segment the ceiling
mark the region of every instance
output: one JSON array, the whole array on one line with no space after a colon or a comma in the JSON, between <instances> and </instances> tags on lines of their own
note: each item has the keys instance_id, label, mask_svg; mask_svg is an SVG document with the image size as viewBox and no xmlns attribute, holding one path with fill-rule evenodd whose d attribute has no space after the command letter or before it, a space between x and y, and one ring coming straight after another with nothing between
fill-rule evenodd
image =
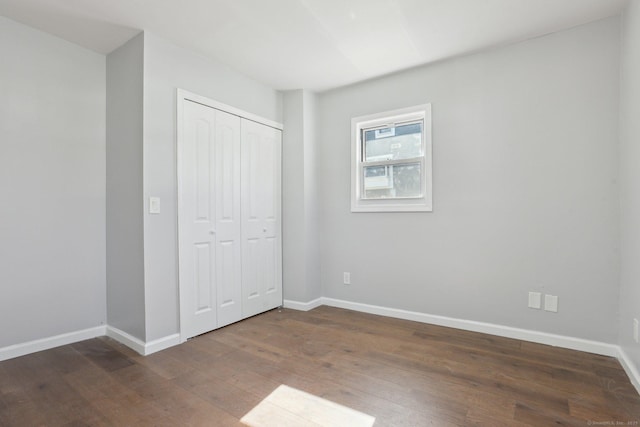
<instances>
[{"instance_id":1,"label":"ceiling","mask_svg":"<svg viewBox=\"0 0 640 427\"><path fill-rule=\"evenodd\" d=\"M222 62L242 73L279 90L303 88L320 91L387 74L418 65L546 34L617 14L623 9L628 0L172 0L0 0L0 14L103 54L110 53L143 29L181 46Z\"/></svg>"}]
</instances>

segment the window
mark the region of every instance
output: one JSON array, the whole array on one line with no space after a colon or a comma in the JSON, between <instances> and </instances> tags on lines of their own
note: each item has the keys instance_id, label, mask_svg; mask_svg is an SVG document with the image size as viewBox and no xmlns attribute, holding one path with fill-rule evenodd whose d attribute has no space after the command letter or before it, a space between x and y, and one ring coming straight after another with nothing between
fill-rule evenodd
<instances>
[{"instance_id":1,"label":"window","mask_svg":"<svg viewBox=\"0 0 640 427\"><path fill-rule=\"evenodd\" d=\"M381 212L432 211L431 142L431 104L419 106L356 118L352 119L352 191L351 212Z\"/></svg>"}]
</instances>

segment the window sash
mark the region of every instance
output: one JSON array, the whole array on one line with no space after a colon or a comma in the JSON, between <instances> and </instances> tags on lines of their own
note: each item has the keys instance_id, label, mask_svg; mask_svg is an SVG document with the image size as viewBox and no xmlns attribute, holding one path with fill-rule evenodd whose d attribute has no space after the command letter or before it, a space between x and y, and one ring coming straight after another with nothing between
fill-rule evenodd
<instances>
[{"instance_id":1,"label":"window sash","mask_svg":"<svg viewBox=\"0 0 640 427\"><path fill-rule=\"evenodd\" d=\"M360 199L365 200L397 200L420 199L425 197L424 181L426 152L426 142L424 134L425 130L425 121L422 117L417 119L413 118L392 123L386 122L382 124L364 127L360 129L359 138L360 136L359 151L358 172L360 184ZM365 136L368 131L390 128L395 128L399 126L412 124L420 124L422 129L420 133L422 156L416 157L389 160L371 161L365 161L366 143ZM382 166L391 166L409 164L413 164L418 162L420 166L420 194L413 196L399 196L379 198L366 196L367 192L365 186L366 182L365 171L365 167Z\"/></svg>"},{"instance_id":2,"label":"window sash","mask_svg":"<svg viewBox=\"0 0 640 427\"><path fill-rule=\"evenodd\" d=\"M421 142L421 150L424 157L426 145L424 135L424 130L425 124L423 118L417 119L413 118L409 120L404 120L392 123L385 122L379 124L369 125L360 129L359 138L360 139L359 146L359 162L366 162L366 137L365 139L366 132L400 127L401 126L416 124L421 124L421 130L420 134Z\"/></svg>"},{"instance_id":3,"label":"window sash","mask_svg":"<svg viewBox=\"0 0 640 427\"><path fill-rule=\"evenodd\" d=\"M396 160L392 161L360 162L358 171L360 178L360 198L363 200L397 200L420 199L425 196L424 180L425 166L425 156L415 158ZM380 166L390 166L410 164L415 164L419 162L420 168L420 194L413 196L399 196L379 198L366 196L367 192L365 186L366 182L365 171L365 167Z\"/></svg>"}]
</instances>

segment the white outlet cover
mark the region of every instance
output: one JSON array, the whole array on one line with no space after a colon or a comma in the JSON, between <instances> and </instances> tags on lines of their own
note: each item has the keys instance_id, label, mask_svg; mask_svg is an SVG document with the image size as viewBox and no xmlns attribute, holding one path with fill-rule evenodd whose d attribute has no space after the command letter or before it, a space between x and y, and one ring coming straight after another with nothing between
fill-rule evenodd
<instances>
[{"instance_id":1,"label":"white outlet cover","mask_svg":"<svg viewBox=\"0 0 640 427\"><path fill-rule=\"evenodd\" d=\"M546 311L553 312L557 312L558 310L558 296L550 295L545 295L545 303L544 310Z\"/></svg>"},{"instance_id":2,"label":"white outlet cover","mask_svg":"<svg viewBox=\"0 0 640 427\"><path fill-rule=\"evenodd\" d=\"M528 301L528 307L531 308L536 309L540 309L541 307L541 293L539 292L529 292Z\"/></svg>"},{"instance_id":3,"label":"white outlet cover","mask_svg":"<svg viewBox=\"0 0 640 427\"><path fill-rule=\"evenodd\" d=\"M150 197L149 200L149 213L152 214L160 214L160 198L158 197Z\"/></svg>"},{"instance_id":4,"label":"white outlet cover","mask_svg":"<svg viewBox=\"0 0 640 427\"><path fill-rule=\"evenodd\" d=\"M344 272L343 275L343 282L345 285L349 285L351 284L350 273L348 272Z\"/></svg>"},{"instance_id":5,"label":"white outlet cover","mask_svg":"<svg viewBox=\"0 0 640 427\"><path fill-rule=\"evenodd\" d=\"M638 319L633 318L633 334L634 340L637 344L639 341L639 323Z\"/></svg>"}]
</instances>

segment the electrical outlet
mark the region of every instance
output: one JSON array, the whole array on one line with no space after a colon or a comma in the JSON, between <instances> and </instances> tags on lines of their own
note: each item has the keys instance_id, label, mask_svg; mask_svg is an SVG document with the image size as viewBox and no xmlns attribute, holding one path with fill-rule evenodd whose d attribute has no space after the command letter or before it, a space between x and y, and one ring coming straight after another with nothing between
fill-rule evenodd
<instances>
[{"instance_id":1,"label":"electrical outlet","mask_svg":"<svg viewBox=\"0 0 640 427\"><path fill-rule=\"evenodd\" d=\"M633 337L635 342L638 343L639 341L639 323L638 319L634 318L633 321Z\"/></svg>"},{"instance_id":2,"label":"electrical outlet","mask_svg":"<svg viewBox=\"0 0 640 427\"><path fill-rule=\"evenodd\" d=\"M343 283L346 285L350 285L351 283L351 281L350 272L344 272L343 275Z\"/></svg>"},{"instance_id":3,"label":"electrical outlet","mask_svg":"<svg viewBox=\"0 0 640 427\"><path fill-rule=\"evenodd\" d=\"M546 311L553 312L557 312L558 310L558 296L549 295L545 295L545 301L544 310Z\"/></svg>"},{"instance_id":4,"label":"electrical outlet","mask_svg":"<svg viewBox=\"0 0 640 427\"><path fill-rule=\"evenodd\" d=\"M529 292L528 301L528 307L531 308L536 309L540 309L541 307L541 293L539 292Z\"/></svg>"}]
</instances>

